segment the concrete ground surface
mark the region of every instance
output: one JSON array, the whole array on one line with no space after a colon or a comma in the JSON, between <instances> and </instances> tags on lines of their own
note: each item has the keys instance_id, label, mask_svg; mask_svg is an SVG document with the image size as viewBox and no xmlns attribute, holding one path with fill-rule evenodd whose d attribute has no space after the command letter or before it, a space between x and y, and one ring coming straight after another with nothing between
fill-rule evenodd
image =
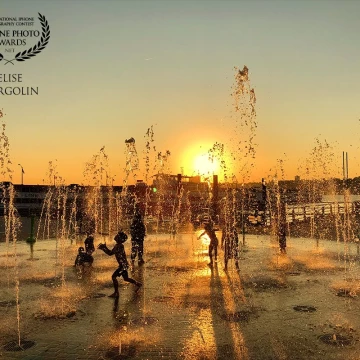
<instances>
[{"instance_id":1,"label":"concrete ground surface","mask_svg":"<svg viewBox=\"0 0 360 360\"><path fill-rule=\"evenodd\" d=\"M85 238L50 240L38 240L33 246L21 241L11 244L0 243L0 358L13 360L64 359L204 359L247 359L251 360L300 359L360 359L360 302L357 296L360 292L359 245L299 238L288 238L287 255L279 254L276 239L263 235L245 235L245 246L241 247L239 272L230 259L228 271L224 271L223 252L219 245L219 260L213 267L208 267L207 238L197 240L200 230L181 233L175 236L163 234L148 235L145 240L145 264L140 266L136 263L129 275L144 284L136 293L136 287L119 279L121 296L117 299L107 297L113 292L111 274L118 267L115 259L96 249L92 268L86 268L81 272L73 267L78 247L82 245ZM96 237L95 244L106 241L110 248L116 243L111 239ZM124 245L130 258L130 239Z\"/></svg>"}]
</instances>

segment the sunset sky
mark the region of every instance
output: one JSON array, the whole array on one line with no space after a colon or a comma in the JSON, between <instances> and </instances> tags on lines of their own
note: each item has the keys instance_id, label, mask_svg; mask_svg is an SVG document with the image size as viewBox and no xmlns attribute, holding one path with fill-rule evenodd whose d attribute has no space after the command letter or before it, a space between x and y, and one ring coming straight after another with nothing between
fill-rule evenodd
<instances>
[{"instance_id":1,"label":"sunset sky","mask_svg":"<svg viewBox=\"0 0 360 360\"><path fill-rule=\"evenodd\" d=\"M25 0L2 0L0 17L31 16L36 18L34 29L41 30L37 13L44 15L50 26L50 41L44 50L31 59L13 65L0 61L1 74L22 74L23 80L20 86L39 87L39 96L0 96L0 106L6 114L3 118L10 144L10 157L13 164L13 183L21 183L21 165L24 169L24 184L47 184L48 162L56 162L58 174L68 183L83 183L85 164L104 147L109 160L109 173L115 185L121 185L124 178L126 139L134 137L140 164L136 179L144 179L145 170L144 157L147 130L152 126L154 135L152 145L157 148L149 156L171 151L166 166L172 174L193 175L222 170L206 167L208 150L216 143L224 144L228 172L241 181L238 168L242 152L230 154L241 139L248 136L246 126L239 130L239 114L235 113L232 96L235 68L242 69L245 64L249 69L250 82L256 93L256 152L253 167L245 169L249 179L257 181L278 171L278 176L292 180L297 173L302 176L311 156L319 160L317 168L321 177L322 158L331 165L335 176L342 174L342 151L349 152L349 177L360 176L360 90L359 1L294 0L290 1L259 0L251 1L190 1L58 0L45 1ZM311 155L314 147L328 143L335 156L323 155L323 149ZM23 51L36 44L39 38L27 38L27 46L17 46L15 52ZM5 47L1 45L0 51L6 59ZM152 167L149 176L159 170Z\"/></svg>"}]
</instances>

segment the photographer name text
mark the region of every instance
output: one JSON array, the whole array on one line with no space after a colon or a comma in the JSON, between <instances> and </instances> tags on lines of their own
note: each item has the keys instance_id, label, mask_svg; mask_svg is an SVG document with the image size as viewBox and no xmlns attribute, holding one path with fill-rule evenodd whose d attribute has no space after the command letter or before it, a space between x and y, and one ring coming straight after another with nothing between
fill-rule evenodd
<instances>
[{"instance_id":1,"label":"photographer name text","mask_svg":"<svg viewBox=\"0 0 360 360\"><path fill-rule=\"evenodd\" d=\"M38 87L13 86L12 85L20 82L20 86L23 81L23 75L21 74L0 74L0 95L38 95L39 91Z\"/></svg>"}]
</instances>

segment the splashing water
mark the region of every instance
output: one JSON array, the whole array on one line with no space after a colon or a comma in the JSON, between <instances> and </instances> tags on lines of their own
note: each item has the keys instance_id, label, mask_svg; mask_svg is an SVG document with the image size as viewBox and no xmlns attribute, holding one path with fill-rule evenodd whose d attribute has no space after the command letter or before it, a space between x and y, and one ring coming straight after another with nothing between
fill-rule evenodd
<instances>
[{"instance_id":1,"label":"splashing water","mask_svg":"<svg viewBox=\"0 0 360 360\"><path fill-rule=\"evenodd\" d=\"M234 134L233 143L232 156L235 160L235 166L239 171L243 181L248 180L251 174L251 170L254 165L257 144L255 142L257 126L255 105L256 101L255 90L251 88L248 69L245 65L242 71L235 66L235 82L232 93L234 114L232 117L236 126L232 129Z\"/></svg>"},{"instance_id":2,"label":"splashing water","mask_svg":"<svg viewBox=\"0 0 360 360\"><path fill-rule=\"evenodd\" d=\"M12 179L11 163L9 151L9 142L8 138L6 134L6 124L2 121L1 127L2 129L0 137L0 172L3 178L8 181ZM10 204L8 192L9 188L6 183L2 182L1 185L2 194L3 194L2 198L2 202L4 205L4 211L5 229L9 229L9 231L5 231L7 248L7 253L9 252L10 234L11 224L12 218L6 215L9 213L5 210L7 204L7 209ZM0 114L0 118L4 117L3 116L3 112L1 109Z\"/></svg>"},{"instance_id":3,"label":"splashing water","mask_svg":"<svg viewBox=\"0 0 360 360\"><path fill-rule=\"evenodd\" d=\"M170 229L171 234L175 236L179 231L180 224L181 220L181 211L184 193L184 189L179 182L176 186L177 186L177 196L174 197L173 209L172 211Z\"/></svg>"},{"instance_id":4,"label":"splashing water","mask_svg":"<svg viewBox=\"0 0 360 360\"><path fill-rule=\"evenodd\" d=\"M171 191L169 181L167 174L169 173L169 159L171 154L168 150L163 154L162 152L158 152L155 164L154 169L157 174L154 184L157 190L155 194L155 205L156 227L156 232L159 232L160 225L165 226L167 220L169 220L171 213L172 204L169 202L170 196L168 196Z\"/></svg>"},{"instance_id":5,"label":"splashing water","mask_svg":"<svg viewBox=\"0 0 360 360\"><path fill-rule=\"evenodd\" d=\"M234 84L232 87L232 94L233 106L231 116L232 123L228 126L231 133L230 141L227 151L231 156L225 156L225 145L217 142L213 146L208 152L210 161L219 160L223 179L225 186L225 197L221 200L222 204L222 208L221 221L224 231L230 233L230 229L235 229L239 221L236 209L241 207L240 220L243 236L243 243L245 246L245 181L249 179L254 162L256 151L256 146L255 139L257 126L255 105L256 101L255 91L250 85L249 73L248 69L245 65L242 70L235 67ZM230 237L225 237L225 241L229 242L227 249L230 245L229 255L237 253L238 246L233 242L234 236ZM236 179L241 179L243 184L240 192L236 191L238 180ZM230 174L229 168L233 168L233 173Z\"/></svg>"},{"instance_id":6,"label":"splashing water","mask_svg":"<svg viewBox=\"0 0 360 360\"><path fill-rule=\"evenodd\" d=\"M152 148L155 153L156 149L154 145L152 145L154 142L154 133L153 126L151 126L147 131L145 137L146 138L145 151L144 157L145 163L145 183L148 183L150 174L150 166L151 168L150 159L150 155Z\"/></svg>"},{"instance_id":7,"label":"splashing water","mask_svg":"<svg viewBox=\"0 0 360 360\"><path fill-rule=\"evenodd\" d=\"M310 153L309 157L305 161L305 165L299 168L299 174L303 173L304 178L308 180L306 184L301 188L300 193L303 198L302 201L312 204L310 212L315 213L315 204L319 199L319 195L325 192L323 179L329 179L331 173L336 174L332 165L334 162L334 149L325 139L323 142L318 138L316 138L314 147ZM313 215L310 219L310 236L314 238L316 230L318 230L315 222L315 218Z\"/></svg>"},{"instance_id":8,"label":"splashing water","mask_svg":"<svg viewBox=\"0 0 360 360\"><path fill-rule=\"evenodd\" d=\"M21 347L20 300L20 286L18 266L17 246L17 237L19 229L21 225L17 210L14 205L15 191L12 181L12 171L11 167L12 163L10 159L10 146L8 138L6 134L6 124L2 121L1 127L2 129L0 137L0 172L3 178L10 182L1 181L0 188L2 193L2 197L1 201L3 205L4 209L5 233L7 252L7 257L9 254L10 241L13 245L13 255L15 264L14 269L14 275L13 277L15 285L16 312L18 343L19 347ZM3 112L1 109L0 114L0 118L3 118ZM6 257L6 264L8 260Z\"/></svg>"},{"instance_id":9,"label":"splashing water","mask_svg":"<svg viewBox=\"0 0 360 360\"><path fill-rule=\"evenodd\" d=\"M228 183L229 177L228 170L225 158L225 148L224 144L216 142L208 152L208 157L211 162L213 162L216 160L218 160L220 164L220 171L222 172L223 180L224 178L224 183Z\"/></svg>"},{"instance_id":10,"label":"splashing water","mask_svg":"<svg viewBox=\"0 0 360 360\"><path fill-rule=\"evenodd\" d=\"M77 185L73 185L69 190L68 195L68 199L70 203L69 206L70 210L68 224L68 228L67 233L69 237L71 240L79 233L80 229L78 221L78 217L81 210L79 208L79 196L81 189L81 187Z\"/></svg>"},{"instance_id":11,"label":"splashing water","mask_svg":"<svg viewBox=\"0 0 360 360\"><path fill-rule=\"evenodd\" d=\"M150 174L151 162L150 155L152 151L156 153L156 147L153 145L154 141L154 135L153 126L151 126L147 131L145 136L146 140L144 155L145 165L145 183L148 184L150 179ZM147 223L147 219L150 213L149 205L150 199L151 188L147 185L145 196L144 210L144 214L145 224Z\"/></svg>"},{"instance_id":12,"label":"splashing water","mask_svg":"<svg viewBox=\"0 0 360 360\"><path fill-rule=\"evenodd\" d=\"M279 184L279 181L285 180L285 176L284 165L285 161L282 159L277 159L276 165L274 169L270 169L271 174L268 175L267 186L267 193L266 206L268 213L268 217L267 221L271 228L270 233L270 241L275 243L279 243L279 233L282 226L287 227L288 233L290 235L289 226L286 217L287 208L287 204L286 195Z\"/></svg>"},{"instance_id":13,"label":"splashing water","mask_svg":"<svg viewBox=\"0 0 360 360\"><path fill-rule=\"evenodd\" d=\"M124 187L126 187L127 186L131 176L132 176L135 183L137 178L137 174L136 172L139 168L139 160L137 152L134 138L130 138L130 139L125 140L126 149L125 150L126 159L125 172Z\"/></svg>"},{"instance_id":14,"label":"splashing water","mask_svg":"<svg viewBox=\"0 0 360 360\"><path fill-rule=\"evenodd\" d=\"M56 235L52 226L53 215L55 212L54 208L54 204L57 204L56 193L56 180L59 176L57 170L57 162L49 161L48 167L49 166L47 174L48 176L48 182L49 186L43 204L40 216L36 238L39 239L39 234L42 228L42 239L49 238Z\"/></svg>"},{"instance_id":15,"label":"splashing water","mask_svg":"<svg viewBox=\"0 0 360 360\"><path fill-rule=\"evenodd\" d=\"M92 160L86 163L85 169L83 173L86 186L85 197L86 200L85 211L86 232L90 234L104 234L104 198L103 185L107 185L110 172L108 162L108 157L105 151L104 145L97 154L93 155Z\"/></svg>"},{"instance_id":16,"label":"splashing water","mask_svg":"<svg viewBox=\"0 0 360 360\"><path fill-rule=\"evenodd\" d=\"M133 137L129 139L125 140L125 152L126 160L124 172L125 172L125 177L123 181L123 185L121 193L119 199L122 210L123 216L123 220L127 221L127 217L134 214L135 208L137 201L136 195L132 194L128 191L128 185L132 178L135 183L137 179L137 172L139 169L139 160L137 152L135 140Z\"/></svg>"},{"instance_id":17,"label":"splashing water","mask_svg":"<svg viewBox=\"0 0 360 360\"><path fill-rule=\"evenodd\" d=\"M65 309L65 295L67 288L65 272L67 256L68 257L66 245L71 233L77 227L76 222L77 209L76 205L78 188L74 187L69 187L65 185L65 181L59 174L57 170L57 162L49 161L49 168L47 173L49 185L44 201L39 221L37 233L37 239L39 239L39 234L42 232L43 239L49 239L55 237L55 250L56 256L55 271L55 277L58 277L58 266L60 263L61 293L61 314L64 315Z\"/></svg>"}]
</instances>

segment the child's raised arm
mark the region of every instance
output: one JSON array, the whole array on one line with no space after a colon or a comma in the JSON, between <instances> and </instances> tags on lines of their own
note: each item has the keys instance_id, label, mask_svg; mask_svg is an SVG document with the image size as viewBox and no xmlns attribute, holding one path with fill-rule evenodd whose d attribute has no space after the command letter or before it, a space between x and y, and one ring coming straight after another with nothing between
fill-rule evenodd
<instances>
[{"instance_id":1,"label":"child's raised arm","mask_svg":"<svg viewBox=\"0 0 360 360\"><path fill-rule=\"evenodd\" d=\"M99 243L101 244L98 245L98 249L100 249L104 251L104 253L105 253L110 256L115 254L114 253L112 250L111 250L107 248L106 244Z\"/></svg>"}]
</instances>

